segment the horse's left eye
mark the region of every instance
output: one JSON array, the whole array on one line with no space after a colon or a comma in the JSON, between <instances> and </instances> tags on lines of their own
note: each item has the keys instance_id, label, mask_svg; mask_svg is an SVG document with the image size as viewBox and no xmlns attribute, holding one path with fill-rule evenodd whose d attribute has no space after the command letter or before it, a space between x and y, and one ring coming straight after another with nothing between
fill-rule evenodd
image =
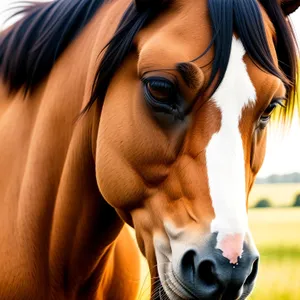
<instances>
[{"instance_id":1,"label":"horse's left eye","mask_svg":"<svg viewBox=\"0 0 300 300\"><path fill-rule=\"evenodd\" d=\"M160 112L173 115L176 119L184 119L181 110L180 101L180 97L176 85L168 79L161 77L149 77L151 78L146 78L142 80L144 87L144 93L146 102L148 103L155 112Z\"/></svg>"},{"instance_id":2,"label":"horse's left eye","mask_svg":"<svg viewBox=\"0 0 300 300\"><path fill-rule=\"evenodd\" d=\"M172 83L167 80L151 80L146 83L148 92L150 93L152 97L159 101L167 103L174 101L175 92L175 88L173 83Z\"/></svg>"},{"instance_id":3,"label":"horse's left eye","mask_svg":"<svg viewBox=\"0 0 300 300\"><path fill-rule=\"evenodd\" d=\"M260 118L260 122L259 120L260 126L261 128L265 128L269 121L274 110L277 106L280 106L285 107L284 103L284 99L280 98L281 99L274 99L265 110L261 117Z\"/></svg>"}]
</instances>

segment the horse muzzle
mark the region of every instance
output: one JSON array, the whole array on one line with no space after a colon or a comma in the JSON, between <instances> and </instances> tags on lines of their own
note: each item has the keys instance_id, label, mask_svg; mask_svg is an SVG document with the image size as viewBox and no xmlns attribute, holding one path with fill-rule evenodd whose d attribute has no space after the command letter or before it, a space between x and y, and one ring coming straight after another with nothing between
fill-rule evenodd
<instances>
[{"instance_id":1,"label":"horse muzzle","mask_svg":"<svg viewBox=\"0 0 300 300\"><path fill-rule=\"evenodd\" d=\"M161 282L163 289L170 300L189 299L196 299L211 300L218 299L227 300L244 299L249 295L252 290L258 270L258 265L259 257L256 248L245 241L243 247L243 252L236 264L232 264L223 254L221 250L216 249L216 234L211 234L204 246L200 247L190 246L186 246L184 251L177 257L176 262L170 262L163 272L164 276L161 276L162 272L160 272Z\"/></svg>"}]
</instances>

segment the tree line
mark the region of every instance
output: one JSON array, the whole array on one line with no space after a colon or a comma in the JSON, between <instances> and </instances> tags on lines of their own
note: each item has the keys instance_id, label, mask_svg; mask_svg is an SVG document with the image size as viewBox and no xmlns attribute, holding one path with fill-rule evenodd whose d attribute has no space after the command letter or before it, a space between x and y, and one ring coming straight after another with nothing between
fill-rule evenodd
<instances>
[{"instance_id":1,"label":"tree line","mask_svg":"<svg viewBox=\"0 0 300 300\"><path fill-rule=\"evenodd\" d=\"M255 183L258 184L269 184L288 183L300 183L300 173L296 172L293 173L281 175L274 174L264 178L260 177L257 178Z\"/></svg>"}]
</instances>

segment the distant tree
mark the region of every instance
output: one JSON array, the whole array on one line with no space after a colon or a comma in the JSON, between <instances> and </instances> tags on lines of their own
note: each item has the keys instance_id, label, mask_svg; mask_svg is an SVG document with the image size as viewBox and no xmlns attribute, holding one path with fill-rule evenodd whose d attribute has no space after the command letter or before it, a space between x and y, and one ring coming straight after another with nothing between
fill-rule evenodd
<instances>
[{"instance_id":1,"label":"distant tree","mask_svg":"<svg viewBox=\"0 0 300 300\"><path fill-rule=\"evenodd\" d=\"M293 205L295 207L300 207L300 194L298 194L295 199L295 201Z\"/></svg>"},{"instance_id":2,"label":"distant tree","mask_svg":"<svg viewBox=\"0 0 300 300\"><path fill-rule=\"evenodd\" d=\"M260 200L256 203L255 208L265 208L272 207L272 206L271 202L267 199L262 199Z\"/></svg>"}]
</instances>

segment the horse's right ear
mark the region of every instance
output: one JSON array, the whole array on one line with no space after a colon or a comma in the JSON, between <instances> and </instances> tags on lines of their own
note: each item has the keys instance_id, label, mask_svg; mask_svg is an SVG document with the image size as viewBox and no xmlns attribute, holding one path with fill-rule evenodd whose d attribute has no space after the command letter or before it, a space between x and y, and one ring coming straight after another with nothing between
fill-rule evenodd
<instances>
[{"instance_id":1,"label":"horse's right ear","mask_svg":"<svg viewBox=\"0 0 300 300\"><path fill-rule=\"evenodd\" d=\"M135 0L135 5L137 10L140 12L144 11L148 9L158 9L169 2L168 0Z\"/></svg>"}]
</instances>

